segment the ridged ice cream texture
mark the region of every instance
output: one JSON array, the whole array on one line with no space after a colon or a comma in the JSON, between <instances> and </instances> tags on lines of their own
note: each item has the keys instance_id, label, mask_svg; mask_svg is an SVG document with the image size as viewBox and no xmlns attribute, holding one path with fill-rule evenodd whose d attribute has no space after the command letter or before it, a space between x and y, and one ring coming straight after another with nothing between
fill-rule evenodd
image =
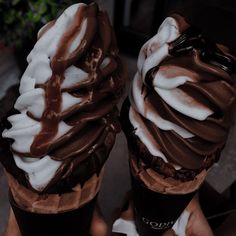
<instances>
[{"instance_id":1,"label":"ridged ice cream texture","mask_svg":"<svg viewBox=\"0 0 236 236\"><path fill-rule=\"evenodd\" d=\"M39 134L42 129L42 123L40 122L46 107L45 90L40 85L46 84L51 78L53 74L52 69L52 59L56 54L63 38L75 20L79 11L82 12L87 5L80 3L71 6L65 10L57 20L49 23L42 28L38 34L38 40L27 58L28 66L21 79L19 91L20 95L15 104L14 108L21 113L7 117L12 126L10 129L5 129L2 135L3 137L13 139L12 148L14 150L13 154L16 165L21 169L26 172L30 183L33 188L40 191L48 184L55 174L63 162L59 160L53 160L49 154L42 157L36 157L20 156L16 153L30 153L35 137ZM65 69L63 82L61 84L61 105L60 112L62 113L76 105L80 104L82 105L89 101L90 98L88 94L78 96L74 96L69 92L73 86L89 82L89 73L75 65L71 65ZM79 46L83 48L85 34L89 27L86 16L82 21L79 29L73 38L67 51L65 60L71 60ZM59 121L57 133L53 138L54 141L58 140L64 135L66 136L74 127L67 124L62 120ZM103 69L110 65L112 59L108 57L104 57L99 69Z\"/></svg>"},{"instance_id":2,"label":"ridged ice cream texture","mask_svg":"<svg viewBox=\"0 0 236 236\"><path fill-rule=\"evenodd\" d=\"M145 119L157 128L158 132L167 132L174 133L176 137L182 140L190 140L196 138L196 133L192 132L190 126L187 127L181 124L176 123L168 119L168 114L164 117L160 114L158 105L154 106L148 99L150 86L152 87L151 93L157 95L156 100L161 100L165 107L169 107L169 110L174 111L174 114L179 114L190 121L200 124L205 121L211 122L210 117L216 112L209 106L207 106L199 100L194 98L191 94L184 91L181 86L190 84L198 86L204 76L191 69L180 64L176 58L169 62L168 59L173 58L169 51L171 43L178 39L190 25L181 20L180 16L175 16L166 18L160 27L157 34L143 45L140 51L137 64L138 70L132 82L129 96L129 100L131 104L129 111L129 120L133 127L135 134L147 148L151 155L160 157L163 161L172 165L177 171L183 167L188 168L194 168L177 161L180 157L177 155L174 161L167 158L161 150L159 143L149 129L144 120ZM227 110L235 99L235 89L231 84L223 80L215 85L222 89L222 101L220 101L221 97L218 91L217 105L225 106ZM209 72L218 79L222 73L225 78L230 77L224 72L217 72L221 70L213 66L209 66ZM213 141L225 142L226 139L219 136L220 138L210 137L204 142ZM149 76L153 76L151 82L146 81ZM193 51L194 58L197 58L197 51ZM220 131L225 125L220 124L219 127ZM188 145L193 149L191 140ZM217 121L213 120L213 123L217 124ZM147 73L153 70L152 74ZM168 150L168 145L166 142L166 147ZM204 153L204 149L199 151ZM208 100L212 99L209 95ZM212 97L217 96L214 93ZM162 64L165 59L166 63ZM219 102L225 103L223 105ZM203 89L207 90L207 87Z\"/></svg>"}]
</instances>

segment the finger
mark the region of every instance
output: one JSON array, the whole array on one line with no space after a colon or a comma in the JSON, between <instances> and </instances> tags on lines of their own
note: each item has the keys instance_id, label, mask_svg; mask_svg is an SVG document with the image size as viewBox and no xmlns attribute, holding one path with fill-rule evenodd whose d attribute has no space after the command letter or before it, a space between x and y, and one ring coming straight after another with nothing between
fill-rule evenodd
<instances>
[{"instance_id":1,"label":"finger","mask_svg":"<svg viewBox=\"0 0 236 236\"><path fill-rule=\"evenodd\" d=\"M203 213L197 200L198 199L194 199L191 203L187 210L190 212L190 215L188 223L186 228L186 232L187 236L203 236L201 235L208 236L212 236L214 235Z\"/></svg>"},{"instance_id":2,"label":"finger","mask_svg":"<svg viewBox=\"0 0 236 236\"><path fill-rule=\"evenodd\" d=\"M7 226L3 235L4 236L21 236L21 234L19 230L18 224L17 223L13 212L11 208L10 211L10 212L8 221Z\"/></svg>"},{"instance_id":3,"label":"finger","mask_svg":"<svg viewBox=\"0 0 236 236\"><path fill-rule=\"evenodd\" d=\"M108 234L108 227L104 219L98 206L96 206L93 216L91 225L90 232L92 236L107 236Z\"/></svg>"},{"instance_id":4,"label":"finger","mask_svg":"<svg viewBox=\"0 0 236 236\"><path fill-rule=\"evenodd\" d=\"M175 234L173 230L171 230L173 229L169 230L162 235L164 236L175 236Z\"/></svg>"}]
</instances>

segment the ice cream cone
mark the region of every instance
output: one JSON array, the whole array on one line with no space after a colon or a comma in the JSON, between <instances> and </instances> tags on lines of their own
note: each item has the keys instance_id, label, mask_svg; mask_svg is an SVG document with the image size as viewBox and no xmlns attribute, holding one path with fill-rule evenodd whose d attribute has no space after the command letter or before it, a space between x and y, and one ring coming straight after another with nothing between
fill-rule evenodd
<instances>
[{"instance_id":1,"label":"ice cream cone","mask_svg":"<svg viewBox=\"0 0 236 236\"><path fill-rule=\"evenodd\" d=\"M196 192L203 182L206 176L206 171L202 171L199 175L196 176L194 180L185 182L178 181L172 178L165 178L151 169L146 167L144 163L140 162L138 165L135 157L130 154L130 160L131 178L135 217L136 227L139 235L162 235L169 229L171 229L183 211L195 195Z\"/></svg>"},{"instance_id":2,"label":"ice cream cone","mask_svg":"<svg viewBox=\"0 0 236 236\"><path fill-rule=\"evenodd\" d=\"M74 188L72 192L61 194L49 194L41 195L28 189L21 185L9 174L7 174L10 191L9 194L10 203L18 223L21 234L26 236L31 235L67 235L69 226L70 230L70 235L81 235L89 235L90 226L98 192L100 188L103 170L99 175L94 174L90 179L85 182L83 186L79 184ZM67 227L64 226L66 221Z\"/></svg>"},{"instance_id":3,"label":"ice cream cone","mask_svg":"<svg viewBox=\"0 0 236 236\"><path fill-rule=\"evenodd\" d=\"M9 196L10 202L21 232L22 236L31 235L89 235L89 228L96 199L100 186L104 165L114 144L116 135L121 129L118 120L118 113L117 104L123 90L125 75L122 63L119 57L114 34L107 13L99 9L96 3L89 4L79 3L69 7L56 19L47 24L39 30L36 44L27 58L28 66L21 79L19 90L19 96L15 103L13 111L1 124L2 137L0 143L4 150L0 159L8 174L10 190Z\"/></svg>"},{"instance_id":4,"label":"ice cream cone","mask_svg":"<svg viewBox=\"0 0 236 236\"><path fill-rule=\"evenodd\" d=\"M235 58L221 47L218 46L203 35L200 29L190 25L183 16L175 14L165 19L158 30L157 34L145 43L140 51L137 64L138 70L133 79L128 97L122 107L121 116L122 127L127 139L129 150L129 159L130 165L136 226L141 236L161 235L172 227L203 182L209 169L218 159L226 141L232 119L232 113L236 98L235 84L234 77L236 72L235 68Z\"/></svg>"}]
</instances>

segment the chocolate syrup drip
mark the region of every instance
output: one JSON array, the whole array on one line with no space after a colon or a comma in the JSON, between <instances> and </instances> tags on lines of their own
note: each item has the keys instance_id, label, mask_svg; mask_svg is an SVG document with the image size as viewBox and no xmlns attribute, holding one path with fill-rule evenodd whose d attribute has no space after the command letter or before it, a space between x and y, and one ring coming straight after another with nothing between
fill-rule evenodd
<instances>
[{"instance_id":1,"label":"chocolate syrup drip","mask_svg":"<svg viewBox=\"0 0 236 236\"><path fill-rule=\"evenodd\" d=\"M61 76L59 75L53 75L51 79L49 80L47 84L45 93L46 107L41 119L42 128L40 132L35 138L33 143L31 147L31 153L33 157L40 157L46 155L51 141L56 135L58 131L59 118L59 114L61 110L61 91L60 93Z\"/></svg>"},{"instance_id":2,"label":"chocolate syrup drip","mask_svg":"<svg viewBox=\"0 0 236 236\"><path fill-rule=\"evenodd\" d=\"M157 66L153 68L148 71L144 79L144 84L149 88L147 89L153 90L153 81L155 77L155 74L158 72L159 68L158 66Z\"/></svg>"},{"instance_id":3,"label":"chocolate syrup drip","mask_svg":"<svg viewBox=\"0 0 236 236\"><path fill-rule=\"evenodd\" d=\"M51 66L53 74L51 78L48 82L45 88L46 96L46 108L41 119L42 129L40 133L36 136L33 143L31 147L31 153L33 157L40 157L46 155L48 152L53 139L57 133L60 120L61 108L61 84L64 79L64 72L68 65L66 61L68 57L68 49L72 42L72 40L81 29L81 26L84 19L88 17L95 17L95 15L98 7L94 4L86 8L85 6L80 8L76 15L74 23L70 28L65 34L60 44L59 45L58 50L52 60ZM109 29L100 25L106 23L104 19L104 15L98 12L98 21L100 26L98 30L98 40L95 40L91 48L85 58L85 67L86 65L89 72L89 77L92 81L96 81L97 75L102 73L99 68L109 47L110 43L110 29ZM93 96L90 100L96 100L93 97L97 95L91 89L91 96ZM77 56L76 61L80 60L80 52ZM87 42L92 41L91 39L81 39ZM88 21L89 26L87 30L91 30L90 26ZM84 43L79 44L84 46ZM104 75L106 72L104 70Z\"/></svg>"},{"instance_id":4,"label":"chocolate syrup drip","mask_svg":"<svg viewBox=\"0 0 236 236\"><path fill-rule=\"evenodd\" d=\"M187 30L183 32L183 34L174 41L169 44L169 54L173 56L177 56L182 55L194 50L195 49L200 50L200 56L202 61L206 63L217 67L221 69L230 74L235 73L236 71L236 63L234 59L228 55L225 55L215 44L211 42L201 34L201 32L196 28L192 26L190 26Z\"/></svg>"},{"instance_id":5,"label":"chocolate syrup drip","mask_svg":"<svg viewBox=\"0 0 236 236\"><path fill-rule=\"evenodd\" d=\"M39 134L35 137L33 142L31 146L31 153L32 157L41 157L47 155L52 140L56 135L58 131L59 121L60 123L59 117L61 110L62 97L61 96L61 84L64 79L64 72L66 68L65 58L67 57L67 53L68 49L71 44L73 39L76 35L77 32L81 30L82 22L85 16L86 7L82 6L77 12L75 19L76 24L73 24L69 30L64 34L63 39L59 44L58 50L55 55L52 59L51 67L52 71L52 76L47 83L45 87L45 95L46 107L41 119L42 128ZM58 61L63 62L58 65ZM64 43L66 39L67 43Z\"/></svg>"}]
</instances>

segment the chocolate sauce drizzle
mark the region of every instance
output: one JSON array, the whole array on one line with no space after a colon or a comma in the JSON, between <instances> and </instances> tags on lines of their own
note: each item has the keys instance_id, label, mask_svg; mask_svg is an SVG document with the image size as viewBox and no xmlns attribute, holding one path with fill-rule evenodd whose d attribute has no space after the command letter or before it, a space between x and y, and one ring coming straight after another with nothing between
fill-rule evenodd
<instances>
[{"instance_id":1,"label":"chocolate sauce drizzle","mask_svg":"<svg viewBox=\"0 0 236 236\"><path fill-rule=\"evenodd\" d=\"M30 153L17 153L20 157L42 158L47 154L54 160L63 161L54 177L41 193L48 193L69 192L78 182L82 184L95 173L99 173L109 155L115 141L116 133L121 130L118 120L118 114L116 105L122 93L125 81L125 71L118 55L118 51L108 16L106 13L99 10L97 4L90 4L79 7L72 24L68 28L61 40L55 54L51 59L52 76L46 83L35 85L45 90L45 109L42 116L39 120L42 128L39 134L35 137L30 149ZM69 88L62 88L62 84L65 78L64 75L65 70L72 64L88 73L88 78ZM62 92L66 92L75 97L82 97L83 101L75 105L62 112ZM87 20L87 27L81 42L73 52L69 54L69 49L73 40L78 34L85 20ZM57 136L59 125L61 121L72 127L66 134L59 138ZM53 26L54 22L44 28L40 33L39 37L43 37L43 34ZM28 183L27 187L31 188L26 176L24 180L20 179L19 183ZM109 59L109 63L101 68L101 65L105 58ZM17 179L16 171L11 172ZM33 119L37 120L33 115L27 113Z\"/></svg>"},{"instance_id":2,"label":"chocolate sauce drizzle","mask_svg":"<svg viewBox=\"0 0 236 236\"><path fill-rule=\"evenodd\" d=\"M33 142L31 146L31 151L32 157L40 157L44 156L48 153L50 145L52 140L57 134L60 120L61 105L62 101L61 92L61 85L64 79L64 72L66 68L66 59L68 49L71 44L73 39L77 32L81 30L82 22L86 16L87 10L85 6L79 8L75 17L75 22L68 31L59 44L58 50L55 55L52 59L51 67L52 71L52 76L47 83L45 87L45 95L46 107L41 119L42 128L39 134L35 137ZM60 62L58 66L58 61Z\"/></svg>"},{"instance_id":3,"label":"chocolate sauce drizzle","mask_svg":"<svg viewBox=\"0 0 236 236\"><path fill-rule=\"evenodd\" d=\"M183 34L174 41L169 44L169 54L173 56L178 56L183 55L194 50L194 49L199 50L200 50L200 54L201 60L208 64L218 67L228 73L231 74L236 72L236 63L234 59L230 56L223 53L215 44L211 42L201 34L200 30L192 26L191 26L183 32Z\"/></svg>"}]
</instances>

